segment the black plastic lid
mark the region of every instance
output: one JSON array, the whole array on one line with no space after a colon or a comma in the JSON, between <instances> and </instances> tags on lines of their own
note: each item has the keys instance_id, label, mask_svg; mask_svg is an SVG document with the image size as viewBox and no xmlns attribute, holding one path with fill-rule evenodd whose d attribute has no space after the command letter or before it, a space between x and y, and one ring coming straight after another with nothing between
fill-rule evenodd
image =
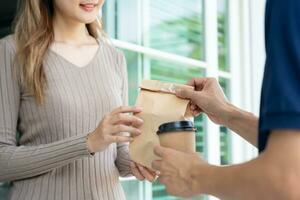
<instances>
[{"instance_id":1,"label":"black plastic lid","mask_svg":"<svg viewBox=\"0 0 300 200\"><path fill-rule=\"evenodd\" d=\"M189 121L177 121L173 122L165 123L159 126L159 130L157 132L158 135L161 134L169 132L187 131L196 131L195 127L194 126L193 122Z\"/></svg>"}]
</instances>

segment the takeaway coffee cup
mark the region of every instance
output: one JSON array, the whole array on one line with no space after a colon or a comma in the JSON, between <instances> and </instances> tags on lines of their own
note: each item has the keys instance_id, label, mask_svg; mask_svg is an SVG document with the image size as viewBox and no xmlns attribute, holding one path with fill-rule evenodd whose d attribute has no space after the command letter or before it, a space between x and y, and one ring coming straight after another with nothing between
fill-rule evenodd
<instances>
[{"instance_id":1,"label":"takeaway coffee cup","mask_svg":"<svg viewBox=\"0 0 300 200\"><path fill-rule=\"evenodd\" d=\"M158 134L161 146L174 149L180 151L188 153L194 153L195 151L195 134L196 130L192 121L176 121L174 122L165 123L161 125L160 125L158 130L157 133Z\"/></svg>"}]
</instances>

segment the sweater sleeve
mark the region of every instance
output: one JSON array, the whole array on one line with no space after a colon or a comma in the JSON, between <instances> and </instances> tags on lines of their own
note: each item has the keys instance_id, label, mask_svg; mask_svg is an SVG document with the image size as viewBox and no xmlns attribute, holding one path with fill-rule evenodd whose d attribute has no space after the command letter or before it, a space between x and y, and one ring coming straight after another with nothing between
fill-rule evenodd
<instances>
[{"instance_id":1,"label":"sweater sleeve","mask_svg":"<svg viewBox=\"0 0 300 200\"><path fill-rule=\"evenodd\" d=\"M87 149L86 142L86 135L77 136L65 139L57 142L35 146L17 146L16 137L19 108L21 101L21 92L18 80L17 75L14 71L15 67L14 62L15 53L14 46L6 39L0 40L0 170L0 181L11 181L33 177L45 173L54 169L65 165L77 159L90 155Z\"/></svg>"},{"instance_id":2,"label":"sweater sleeve","mask_svg":"<svg viewBox=\"0 0 300 200\"><path fill-rule=\"evenodd\" d=\"M132 176L130 165L131 160L129 154L129 144L127 143L118 143L117 146L117 154L116 165L118 169L121 176L124 177ZM121 69L123 82L122 87L122 95L123 105L128 105L128 85L127 68L125 56L121 53L118 53L118 57L117 58L118 64Z\"/></svg>"}]
</instances>

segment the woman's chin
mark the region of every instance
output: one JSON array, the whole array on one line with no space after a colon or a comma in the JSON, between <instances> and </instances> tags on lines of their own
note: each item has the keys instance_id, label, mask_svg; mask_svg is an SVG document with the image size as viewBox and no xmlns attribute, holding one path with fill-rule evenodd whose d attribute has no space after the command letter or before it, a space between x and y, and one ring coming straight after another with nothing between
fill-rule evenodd
<instances>
[{"instance_id":1,"label":"woman's chin","mask_svg":"<svg viewBox=\"0 0 300 200\"><path fill-rule=\"evenodd\" d=\"M77 15L77 20L81 22L82 23L88 24L94 22L96 20L99 13L100 12L94 12L90 13L80 13L80 15Z\"/></svg>"},{"instance_id":2,"label":"woman's chin","mask_svg":"<svg viewBox=\"0 0 300 200\"><path fill-rule=\"evenodd\" d=\"M98 18L94 16L92 17L82 17L78 20L82 23L89 24L93 22Z\"/></svg>"}]
</instances>

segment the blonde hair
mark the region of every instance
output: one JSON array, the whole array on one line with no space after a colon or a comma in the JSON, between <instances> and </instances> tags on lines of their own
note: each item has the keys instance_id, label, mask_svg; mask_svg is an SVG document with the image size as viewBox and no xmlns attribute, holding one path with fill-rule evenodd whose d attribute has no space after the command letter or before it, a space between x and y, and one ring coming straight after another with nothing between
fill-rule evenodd
<instances>
[{"instance_id":1,"label":"blonde hair","mask_svg":"<svg viewBox=\"0 0 300 200\"><path fill-rule=\"evenodd\" d=\"M46 77L43 68L43 61L50 46L54 40L53 19L54 11L53 0L19 0L18 13L15 21L14 32L17 49L16 56L16 60L20 69L20 83L26 90L34 95L36 100L40 104L42 104L44 100L44 91L46 84ZM87 24L87 29L90 35L97 39L98 39L103 31L101 22L98 19L90 24Z\"/></svg>"}]
</instances>

